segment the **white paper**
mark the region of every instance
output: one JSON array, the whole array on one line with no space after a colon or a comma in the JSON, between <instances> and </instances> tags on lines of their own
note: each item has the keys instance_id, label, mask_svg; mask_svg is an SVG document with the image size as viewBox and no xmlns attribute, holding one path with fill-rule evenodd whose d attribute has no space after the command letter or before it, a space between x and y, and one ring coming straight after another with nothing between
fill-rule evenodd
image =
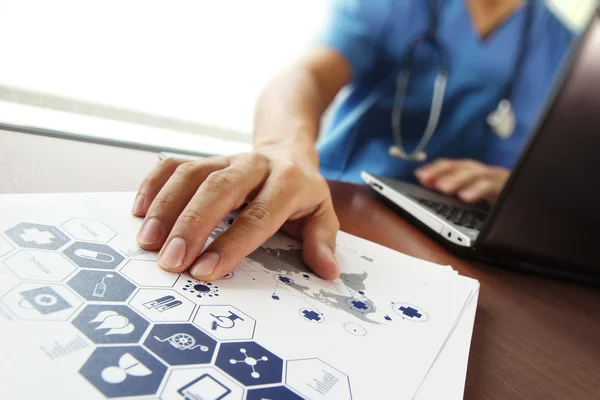
<instances>
[{"instance_id":1,"label":"white paper","mask_svg":"<svg viewBox=\"0 0 600 400\"><path fill-rule=\"evenodd\" d=\"M462 317L426 378L414 399L423 400L445 399L450 400L463 398L471 340L477 305L478 290L477 290L464 312Z\"/></svg>"},{"instance_id":2,"label":"white paper","mask_svg":"<svg viewBox=\"0 0 600 400\"><path fill-rule=\"evenodd\" d=\"M277 234L242 263L231 276L213 283L199 282L184 274L169 274L156 267L156 255L139 249L134 240L141 221L129 215L134 193L105 194L16 195L0 196L0 355L0 398L95 398L144 395L170 399L194 396L208 398L282 398L284 394L319 399L413 398L435 372L434 361L443 359L440 353L454 329L456 336L460 321L478 288L478 282L457 275L451 268L425 262L340 232L337 255L343 275L335 282L322 281L309 271L299 269L299 243ZM223 221L214 234L229 226Z\"/></svg>"}]
</instances>

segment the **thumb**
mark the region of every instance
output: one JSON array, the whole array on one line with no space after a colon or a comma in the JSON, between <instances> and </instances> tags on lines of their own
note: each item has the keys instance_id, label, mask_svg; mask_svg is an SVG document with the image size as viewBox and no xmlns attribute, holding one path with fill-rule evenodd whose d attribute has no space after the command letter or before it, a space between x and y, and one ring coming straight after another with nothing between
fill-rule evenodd
<instances>
[{"instance_id":1,"label":"thumb","mask_svg":"<svg viewBox=\"0 0 600 400\"><path fill-rule=\"evenodd\" d=\"M306 216L302 232L303 242L303 256L304 260L309 267L322 278L328 280L333 280L339 277L339 268L335 256L336 237L339 229L339 222L333 208L331 201L320 206L312 215Z\"/></svg>"}]
</instances>

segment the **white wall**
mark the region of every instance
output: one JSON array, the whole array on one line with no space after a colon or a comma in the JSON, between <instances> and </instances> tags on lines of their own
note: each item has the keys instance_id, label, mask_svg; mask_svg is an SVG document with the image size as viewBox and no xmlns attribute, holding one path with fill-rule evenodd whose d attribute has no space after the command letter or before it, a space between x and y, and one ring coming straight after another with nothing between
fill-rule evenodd
<instances>
[{"instance_id":1,"label":"white wall","mask_svg":"<svg viewBox=\"0 0 600 400\"><path fill-rule=\"evenodd\" d=\"M0 0L0 84L89 101L250 133L254 100L269 77L298 55L324 18L327 4L325 0L96 0Z\"/></svg>"},{"instance_id":2,"label":"white wall","mask_svg":"<svg viewBox=\"0 0 600 400\"><path fill-rule=\"evenodd\" d=\"M9 88L26 89L34 93L56 94L72 100L96 103L250 134L255 99L266 81L302 51L325 18L328 0L63 0L0 0L0 98ZM597 0L548 0L559 15L574 27L582 24Z\"/></svg>"},{"instance_id":3,"label":"white wall","mask_svg":"<svg viewBox=\"0 0 600 400\"><path fill-rule=\"evenodd\" d=\"M581 30L587 22L594 8L598 6L598 0L546 0L549 7L555 11L555 12L567 25L576 30Z\"/></svg>"}]
</instances>

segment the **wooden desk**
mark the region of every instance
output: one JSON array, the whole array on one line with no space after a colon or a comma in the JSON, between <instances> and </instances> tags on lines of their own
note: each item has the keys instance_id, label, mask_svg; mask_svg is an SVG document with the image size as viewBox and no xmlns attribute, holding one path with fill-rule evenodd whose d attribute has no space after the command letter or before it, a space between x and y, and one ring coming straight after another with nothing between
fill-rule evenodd
<instances>
[{"instance_id":1,"label":"wooden desk","mask_svg":"<svg viewBox=\"0 0 600 400\"><path fill-rule=\"evenodd\" d=\"M334 202L343 230L405 253L440 264L450 264L462 274L480 280L481 288L471 350L465 395L466 399L600 399L600 290L511 272L465 261L451 255L380 202L364 187L340 183L331 183ZM157 160L157 154L0 131L0 193L109 191L135 190L140 180Z\"/></svg>"}]
</instances>

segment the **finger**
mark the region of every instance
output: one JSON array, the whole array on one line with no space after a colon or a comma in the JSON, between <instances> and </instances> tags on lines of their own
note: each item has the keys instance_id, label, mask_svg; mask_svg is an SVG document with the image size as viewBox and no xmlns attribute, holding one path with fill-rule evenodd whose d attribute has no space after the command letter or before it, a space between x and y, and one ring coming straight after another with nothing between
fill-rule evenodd
<instances>
[{"instance_id":1,"label":"finger","mask_svg":"<svg viewBox=\"0 0 600 400\"><path fill-rule=\"evenodd\" d=\"M454 195L462 189L469 186L481 177L483 172L481 169L469 167L470 166L465 166L461 167L458 167L446 174L441 176L433 182L433 187L442 192L449 195Z\"/></svg>"},{"instance_id":2,"label":"finger","mask_svg":"<svg viewBox=\"0 0 600 400\"><path fill-rule=\"evenodd\" d=\"M490 180L484 179L479 179L468 186L464 188L458 193L458 197L462 200L468 203L475 203L481 200L486 200L491 203L495 197L494 194L497 190L496 191L495 186Z\"/></svg>"},{"instance_id":3,"label":"finger","mask_svg":"<svg viewBox=\"0 0 600 400\"><path fill-rule=\"evenodd\" d=\"M139 186L132 210L132 214L139 217L143 217L146 213L150 205L156 196L174 172L179 165L185 162L185 160L172 158L167 158L160 161L154 168L145 178Z\"/></svg>"},{"instance_id":4,"label":"finger","mask_svg":"<svg viewBox=\"0 0 600 400\"><path fill-rule=\"evenodd\" d=\"M268 176L268 161L263 157L258 157L255 162L248 160L236 163L225 169L212 173L202 184L196 193L179 216L170 233L165 245L159 254L158 263L160 267L167 270L179 272L187 269L197 258L214 228L231 210L236 209L243 205L249 193L257 187L261 186ZM239 216L234 220L238 221Z\"/></svg>"},{"instance_id":5,"label":"finger","mask_svg":"<svg viewBox=\"0 0 600 400\"><path fill-rule=\"evenodd\" d=\"M458 162L456 161L444 159L439 159L439 160L420 168L415 171L415 174L423 186L430 187L434 184L432 183L441 176L451 171L457 166Z\"/></svg>"},{"instance_id":6,"label":"finger","mask_svg":"<svg viewBox=\"0 0 600 400\"><path fill-rule=\"evenodd\" d=\"M236 217L231 227L209 245L206 250L193 265L190 272L195 278L203 280L213 280L218 279L235 269L245 257L260 246L280 228L295 209L294 190L292 186L281 185L281 180L271 178L267 180L255 199Z\"/></svg>"},{"instance_id":7,"label":"finger","mask_svg":"<svg viewBox=\"0 0 600 400\"><path fill-rule=\"evenodd\" d=\"M183 163L179 165L154 199L147 212L137 238L139 246L148 250L156 250L160 248L178 217L203 181L213 172L226 167L229 163L225 157L215 157L192 162Z\"/></svg>"},{"instance_id":8,"label":"finger","mask_svg":"<svg viewBox=\"0 0 600 400\"><path fill-rule=\"evenodd\" d=\"M339 230L339 223L333 207L330 200L326 204L316 210L313 214L306 217L303 232L303 258L310 268L322 278L328 280L333 280L339 277L339 268L335 256L336 237Z\"/></svg>"},{"instance_id":9,"label":"finger","mask_svg":"<svg viewBox=\"0 0 600 400\"><path fill-rule=\"evenodd\" d=\"M303 219L298 219L294 220L289 220L285 222L281 229L290 236L298 240L302 240L302 234L304 223Z\"/></svg>"}]
</instances>

